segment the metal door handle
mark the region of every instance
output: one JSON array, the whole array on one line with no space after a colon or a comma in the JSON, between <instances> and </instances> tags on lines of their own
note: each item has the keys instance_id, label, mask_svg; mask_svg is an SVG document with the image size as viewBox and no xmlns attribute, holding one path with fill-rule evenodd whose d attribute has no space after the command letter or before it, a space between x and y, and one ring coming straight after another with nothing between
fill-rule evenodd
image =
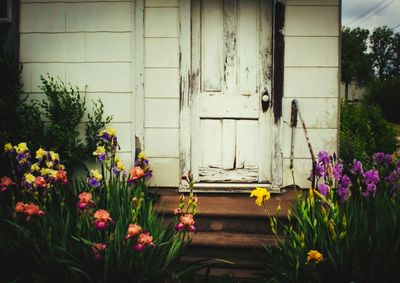
<instances>
[{"instance_id":1,"label":"metal door handle","mask_svg":"<svg viewBox=\"0 0 400 283\"><path fill-rule=\"evenodd\" d=\"M266 89L262 92L261 99L262 111L265 112L269 109L270 103L270 97L268 93L268 90Z\"/></svg>"}]
</instances>

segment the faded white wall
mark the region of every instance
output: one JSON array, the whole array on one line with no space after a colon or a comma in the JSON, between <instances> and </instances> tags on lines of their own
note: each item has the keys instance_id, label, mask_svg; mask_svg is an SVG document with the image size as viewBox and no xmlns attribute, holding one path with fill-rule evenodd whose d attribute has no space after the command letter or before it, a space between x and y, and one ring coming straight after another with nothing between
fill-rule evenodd
<instances>
[{"instance_id":1,"label":"faded white wall","mask_svg":"<svg viewBox=\"0 0 400 283\"><path fill-rule=\"evenodd\" d=\"M308 130L315 154L320 150L326 150L332 153L337 151L338 132L339 58L340 13L339 0L286 0L285 42L285 71L283 110L283 121L290 123L291 101L295 98ZM306 179L311 168L310 155L300 122L298 124L295 135L295 155L294 167L296 184L308 188L309 183ZM289 167L290 162L291 130L287 123L284 123L284 164L284 185L291 184L292 179Z\"/></svg>"},{"instance_id":2,"label":"faded white wall","mask_svg":"<svg viewBox=\"0 0 400 283\"><path fill-rule=\"evenodd\" d=\"M132 134L131 130L132 116L132 51L132 1L108 1L40 0L21 0L20 11L20 59L23 66L22 77L25 91L31 93L32 97L43 97L39 88L41 75L49 74L62 80L79 86L82 92L87 84L87 92L88 108L92 107L90 101L99 98L103 101L106 115L113 115L112 126L116 129L121 147L120 156L126 164L130 164L132 153Z\"/></svg>"},{"instance_id":3,"label":"faded white wall","mask_svg":"<svg viewBox=\"0 0 400 283\"><path fill-rule=\"evenodd\" d=\"M82 87L88 84L88 99L101 98L105 105L106 114L114 114L113 125L117 131L122 149L120 153L126 162L131 160L134 137L132 132L133 114L132 64L134 60L132 53L132 27L133 16L132 1L50 0L21 0L21 61L24 65L23 78L25 91L39 96L39 75L48 73ZM290 122L291 99L296 98L301 112L308 127L315 152L322 149L332 152L337 151L339 51L339 0L287 0L285 31L285 74L283 110L283 121ZM144 147L155 173L151 183L158 186L178 187L179 179L179 0L146 0L144 11ZM306 180L310 166L309 154L300 123L296 129L295 150L295 168L296 182L305 188L309 185ZM284 184L292 183L289 168L290 144L291 129L284 123L284 153Z\"/></svg>"},{"instance_id":4,"label":"faded white wall","mask_svg":"<svg viewBox=\"0 0 400 283\"><path fill-rule=\"evenodd\" d=\"M179 38L180 34L179 25L179 0L145 0L144 17L144 88L145 104L144 114L145 118L144 133L144 147L154 171L154 176L151 180L151 184L159 186L164 186L177 187L180 181L179 158Z\"/></svg>"}]
</instances>

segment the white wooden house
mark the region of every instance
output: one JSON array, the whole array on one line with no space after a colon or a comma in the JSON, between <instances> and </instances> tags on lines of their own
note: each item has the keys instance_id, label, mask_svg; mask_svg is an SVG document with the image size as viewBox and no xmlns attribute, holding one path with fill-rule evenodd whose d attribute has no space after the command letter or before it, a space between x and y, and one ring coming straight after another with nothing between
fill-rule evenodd
<instances>
[{"instance_id":1,"label":"white wooden house","mask_svg":"<svg viewBox=\"0 0 400 283\"><path fill-rule=\"evenodd\" d=\"M154 173L152 184L162 187L180 187L181 176L191 169L199 188L233 190L254 186L259 183L279 188L293 183L289 167L292 131L290 127L291 101L296 99L315 151L322 149L337 153L338 136L340 15L341 0L131 0L21 0L19 6L19 58L23 66L23 80L25 92L40 96L39 75L49 73L82 88L87 84L88 98L101 98L105 105L106 113L113 115L112 126L116 129L122 149L119 155L130 164L137 147L143 148L149 157ZM312 164L300 122L294 132L294 166L296 183L304 187L308 186L307 176Z\"/></svg>"}]
</instances>

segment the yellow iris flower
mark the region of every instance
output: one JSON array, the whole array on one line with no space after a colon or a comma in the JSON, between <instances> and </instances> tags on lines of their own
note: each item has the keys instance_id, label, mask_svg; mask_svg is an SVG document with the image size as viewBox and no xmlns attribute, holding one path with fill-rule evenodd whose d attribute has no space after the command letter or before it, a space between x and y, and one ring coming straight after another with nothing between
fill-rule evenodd
<instances>
[{"instance_id":1,"label":"yellow iris flower","mask_svg":"<svg viewBox=\"0 0 400 283\"><path fill-rule=\"evenodd\" d=\"M23 153L27 151L28 151L27 143L23 142L24 143L19 143L18 146L14 146L15 149L17 153Z\"/></svg>"},{"instance_id":2,"label":"yellow iris flower","mask_svg":"<svg viewBox=\"0 0 400 283\"><path fill-rule=\"evenodd\" d=\"M11 143L6 143L4 146L5 153L6 152L11 152L13 149L13 147Z\"/></svg>"},{"instance_id":3,"label":"yellow iris flower","mask_svg":"<svg viewBox=\"0 0 400 283\"><path fill-rule=\"evenodd\" d=\"M102 180L103 177L102 176L98 171L99 170L91 170L91 176L97 180Z\"/></svg>"},{"instance_id":4,"label":"yellow iris flower","mask_svg":"<svg viewBox=\"0 0 400 283\"><path fill-rule=\"evenodd\" d=\"M123 163L121 163L123 162L118 160L116 163L116 167L120 170L122 171L125 170L125 167Z\"/></svg>"},{"instance_id":5,"label":"yellow iris flower","mask_svg":"<svg viewBox=\"0 0 400 283\"><path fill-rule=\"evenodd\" d=\"M94 156L98 156L105 153L106 151L104 146L98 146L94 152L93 153Z\"/></svg>"},{"instance_id":6,"label":"yellow iris flower","mask_svg":"<svg viewBox=\"0 0 400 283\"><path fill-rule=\"evenodd\" d=\"M49 152L52 160L55 161L60 161L60 159L59 154L54 152L55 151L51 151Z\"/></svg>"},{"instance_id":7,"label":"yellow iris flower","mask_svg":"<svg viewBox=\"0 0 400 283\"><path fill-rule=\"evenodd\" d=\"M138 155L138 159L143 159L141 160L146 159L146 157L145 152L141 151Z\"/></svg>"},{"instance_id":8,"label":"yellow iris flower","mask_svg":"<svg viewBox=\"0 0 400 283\"><path fill-rule=\"evenodd\" d=\"M25 177L25 181L32 184L35 180L35 176L29 173L27 173L23 176Z\"/></svg>"},{"instance_id":9,"label":"yellow iris flower","mask_svg":"<svg viewBox=\"0 0 400 283\"><path fill-rule=\"evenodd\" d=\"M270 198L270 193L267 189L258 187L258 188L255 189L251 191L251 195L249 196L251 197L255 196L256 198L255 203L257 204L255 205L261 206L263 202L269 200Z\"/></svg>"},{"instance_id":10,"label":"yellow iris flower","mask_svg":"<svg viewBox=\"0 0 400 283\"><path fill-rule=\"evenodd\" d=\"M38 172L40 169L39 165L37 164L39 163L35 163L31 165L31 171L36 172Z\"/></svg>"},{"instance_id":11,"label":"yellow iris flower","mask_svg":"<svg viewBox=\"0 0 400 283\"><path fill-rule=\"evenodd\" d=\"M316 263L318 263L322 261L323 259L323 255L319 252L316 250L310 250L307 255L307 263L312 261Z\"/></svg>"},{"instance_id":12,"label":"yellow iris flower","mask_svg":"<svg viewBox=\"0 0 400 283\"><path fill-rule=\"evenodd\" d=\"M38 160L45 158L47 155L47 151L43 150L45 149L39 148L36 152L36 159L40 159Z\"/></svg>"}]
</instances>

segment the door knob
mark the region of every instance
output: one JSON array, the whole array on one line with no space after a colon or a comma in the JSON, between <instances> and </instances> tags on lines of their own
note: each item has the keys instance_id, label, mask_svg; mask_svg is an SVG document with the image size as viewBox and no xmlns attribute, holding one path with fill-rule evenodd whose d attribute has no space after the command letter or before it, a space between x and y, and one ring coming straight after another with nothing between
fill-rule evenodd
<instances>
[{"instance_id":1,"label":"door knob","mask_svg":"<svg viewBox=\"0 0 400 283\"><path fill-rule=\"evenodd\" d=\"M266 89L262 92L261 99L262 111L265 112L269 109L270 103L270 97L268 93L268 90Z\"/></svg>"}]
</instances>

